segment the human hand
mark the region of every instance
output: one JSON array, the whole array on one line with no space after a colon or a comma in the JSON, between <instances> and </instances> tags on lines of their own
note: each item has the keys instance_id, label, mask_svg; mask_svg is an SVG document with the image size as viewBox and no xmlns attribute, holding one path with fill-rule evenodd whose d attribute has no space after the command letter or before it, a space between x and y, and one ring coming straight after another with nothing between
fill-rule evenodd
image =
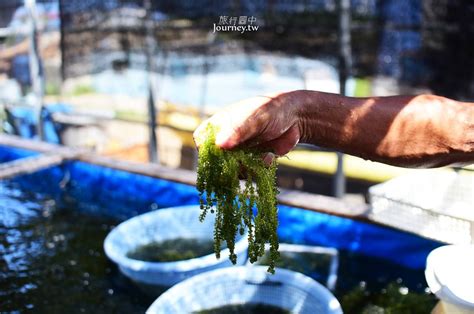
<instances>
[{"instance_id":1,"label":"human hand","mask_svg":"<svg viewBox=\"0 0 474 314\"><path fill-rule=\"evenodd\" d=\"M193 137L198 148L202 142L202 137L208 123L215 125L219 131L216 135L216 144L223 149L232 149L241 147L261 149L264 152L269 152L279 155L284 155L290 151L299 141L301 137L301 133L297 116L297 105L293 96L289 93L285 93L271 96L260 96L244 100L231 105L223 109L202 123L195 131ZM267 156L266 159L271 157Z\"/></svg>"}]
</instances>

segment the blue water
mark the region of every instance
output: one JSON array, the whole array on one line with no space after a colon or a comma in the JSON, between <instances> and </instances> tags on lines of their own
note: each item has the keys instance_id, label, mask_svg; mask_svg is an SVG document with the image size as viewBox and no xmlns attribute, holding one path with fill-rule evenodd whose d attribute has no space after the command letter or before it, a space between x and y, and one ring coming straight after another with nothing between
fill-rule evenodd
<instances>
[{"instance_id":1,"label":"blue water","mask_svg":"<svg viewBox=\"0 0 474 314\"><path fill-rule=\"evenodd\" d=\"M102 249L103 240L107 234L119 221L110 217L81 213L72 203L61 202L47 195L20 190L16 184L0 182L0 263L0 312L69 313L137 313L144 312L153 299L138 291L135 286L119 273L115 265L108 261Z\"/></svg>"}]
</instances>

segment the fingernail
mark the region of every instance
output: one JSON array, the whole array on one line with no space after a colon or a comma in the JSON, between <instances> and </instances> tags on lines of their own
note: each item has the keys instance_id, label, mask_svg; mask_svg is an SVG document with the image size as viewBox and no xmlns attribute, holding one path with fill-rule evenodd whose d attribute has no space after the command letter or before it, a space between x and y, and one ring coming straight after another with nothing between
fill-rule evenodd
<instances>
[{"instance_id":1,"label":"fingernail","mask_svg":"<svg viewBox=\"0 0 474 314\"><path fill-rule=\"evenodd\" d=\"M271 165L274 159L275 155L272 153L266 153L263 159L264 163L269 166Z\"/></svg>"}]
</instances>

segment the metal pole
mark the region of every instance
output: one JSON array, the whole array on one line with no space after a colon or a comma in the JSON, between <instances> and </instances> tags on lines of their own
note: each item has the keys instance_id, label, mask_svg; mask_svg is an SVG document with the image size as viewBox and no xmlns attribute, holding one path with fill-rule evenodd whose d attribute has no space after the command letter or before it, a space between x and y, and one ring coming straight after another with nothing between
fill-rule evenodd
<instances>
[{"instance_id":1,"label":"metal pole","mask_svg":"<svg viewBox=\"0 0 474 314\"><path fill-rule=\"evenodd\" d=\"M144 5L146 12L145 18L146 38L146 57L147 69L148 91L148 101L147 101L149 121L149 161L155 163L159 163L158 149L157 136L156 132L157 124L157 109L156 109L153 95L152 72L154 68L153 65L153 55L152 48L154 43L153 38L153 22L151 18L151 0L145 0Z\"/></svg>"},{"instance_id":2,"label":"metal pole","mask_svg":"<svg viewBox=\"0 0 474 314\"><path fill-rule=\"evenodd\" d=\"M66 78L65 65L66 65L65 60L66 60L65 55L65 31L65 27L64 23L65 19L64 5L63 0L58 0L59 4L60 24L60 40L61 62L61 81L64 82ZM62 96L62 84L60 84L60 93Z\"/></svg>"},{"instance_id":3,"label":"metal pole","mask_svg":"<svg viewBox=\"0 0 474 314\"><path fill-rule=\"evenodd\" d=\"M202 74L203 78L201 88L201 97L199 107L199 114L201 119L204 119L205 115L205 110L206 104L207 98L206 100L207 94L208 82L209 66L207 56L207 52L204 56L203 68L203 72Z\"/></svg>"},{"instance_id":4,"label":"metal pole","mask_svg":"<svg viewBox=\"0 0 474 314\"><path fill-rule=\"evenodd\" d=\"M339 0L339 26L338 30L339 48L339 73L340 95L346 95L346 83L347 79L350 74L352 65L351 50L351 40L350 25L351 21L350 8L350 0ZM345 193L345 185L346 185L343 167L343 154L338 152L337 155L337 166L336 173L333 179L333 195L339 198L343 197Z\"/></svg>"},{"instance_id":5,"label":"metal pole","mask_svg":"<svg viewBox=\"0 0 474 314\"><path fill-rule=\"evenodd\" d=\"M205 111L207 99L208 77L209 71L208 52L207 50L204 56L203 69L203 73L202 71L203 78L201 88L201 97L199 105L199 120L204 121L206 114L205 116ZM193 150L192 157L192 169L195 170L197 169L198 159L198 154L197 150Z\"/></svg>"},{"instance_id":6,"label":"metal pole","mask_svg":"<svg viewBox=\"0 0 474 314\"><path fill-rule=\"evenodd\" d=\"M345 192L346 179L345 178L343 166L343 159L344 155L342 153L338 152L337 153L337 165L336 172L333 178L333 195L338 198L342 198L344 196Z\"/></svg>"},{"instance_id":7,"label":"metal pole","mask_svg":"<svg viewBox=\"0 0 474 314\"><path fill-rule=\"evenodd\" d=\"M43 110L44 82L38 45L38 36L36 18L36 0L25 0L25 6L28 12L30 22L29 43L29 62L30 74L32 85L32 91L35 97L35 103L37 119L37 125L36 127L38 136L40 140L44 140L42 112Z\"/></svg>"}]
</instances>

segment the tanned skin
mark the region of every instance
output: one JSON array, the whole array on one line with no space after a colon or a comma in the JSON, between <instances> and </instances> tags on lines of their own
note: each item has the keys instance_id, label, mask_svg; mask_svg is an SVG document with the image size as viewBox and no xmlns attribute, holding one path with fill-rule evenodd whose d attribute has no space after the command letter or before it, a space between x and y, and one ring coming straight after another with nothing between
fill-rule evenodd
<instances>
[{"instance_id":1,"label":"tanned skin","mask_svg":"<svg viewBox=\"0 0 474 314\"><path fill-rule=\"evenodd\" d=\"M371 160L402 167L421 168L437 167L449 165L466 165L474 162L474 103L460 102L434 95L402 96L356 98L314 91L300 90L276 95L251 98L232 105L220 111L206 121L194 133L197 147L200 143L200 135L208 121L219 126L220 130L216 137L216 144L224 149L234 149L240 147L254 147L280 155L286 154L298 143L313 144Z\"/></svg>"}]
</instances>

